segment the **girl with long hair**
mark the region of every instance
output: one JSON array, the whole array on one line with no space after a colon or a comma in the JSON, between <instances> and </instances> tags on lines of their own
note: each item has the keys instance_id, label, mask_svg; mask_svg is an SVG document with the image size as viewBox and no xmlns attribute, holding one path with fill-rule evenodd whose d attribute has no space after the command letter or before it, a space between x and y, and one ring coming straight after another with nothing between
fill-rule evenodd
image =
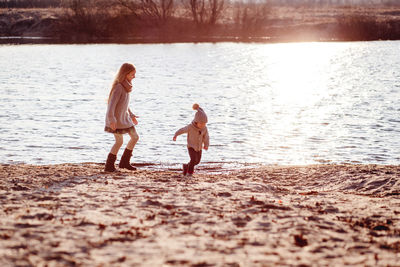
<instances>
[{"instance_id":1,"label":"girl with long hair","mask_svg":"<svg viewBox=\"0 0 400 267\"><path fill-rule=\"evenodd\" d=\"M132 81L135 77L136 71L135 66L129 63L124 63L120 68L118 73L115 78L111 88L108 101L108 105L105 122L105 131L113 134L115 138L115 142L111 149L110 154L109 152L105 166L105 171L112 172L116 170L115 163L118 152L123 143L123 134L127 133L130 137L130 139L119 162L119 167L131 170L136 170L136 168L130 164L133 149L138 141L139 137L136 131L135 126L137 123L136 117L131 111L129 107L130 92L132 91Z\"/></svg>"}]
</instances>

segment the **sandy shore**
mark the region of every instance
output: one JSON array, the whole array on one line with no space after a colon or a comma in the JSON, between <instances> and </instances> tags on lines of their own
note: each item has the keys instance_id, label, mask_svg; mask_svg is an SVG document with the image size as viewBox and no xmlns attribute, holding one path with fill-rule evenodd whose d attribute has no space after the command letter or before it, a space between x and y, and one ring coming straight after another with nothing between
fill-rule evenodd
<instances>
[{"instance_id":1,"label":"sandy shore","mask_svg":"<svg viewBox=\"0 0 400 267\"><path fill-rule=\"evenodd\" d=\"M204 171L191 178L185 178L175 171L141 170L134 172L123 171L111 174L102 173L103 164L85 163L42 166L22 165L0 165L0 266L269 266L273 265L308 266L339 266L348 265L371 266L400 266L400 166L354 165L318 165L291 167L275 166L241 170L218 174L208 174Z\"/></svg>"}]
</instances>

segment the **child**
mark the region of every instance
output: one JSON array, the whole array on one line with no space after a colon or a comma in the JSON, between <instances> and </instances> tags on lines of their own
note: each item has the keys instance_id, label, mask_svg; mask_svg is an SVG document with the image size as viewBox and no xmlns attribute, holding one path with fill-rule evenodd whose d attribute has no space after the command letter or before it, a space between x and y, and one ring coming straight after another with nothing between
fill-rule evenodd
<instances>
[{"instance_id":1,"label":"child","mask_svg":"<svg viewBox=\"0 0 400 267\"><path fill-rule=\"evenodd\" d=\"M119 167L131 170L135 170L137 169L130 164L130 159L132 155L132 151L139 138L138 134L136 133L135 126L137 123L136 117L129 108L129 94L132 90L132 86L131 81L135 78L136 70L132 64L124 63L120 68L118 73L115 78L109 95L107 112L105 122L105 131L114 134L115 142L108 155L105 167L105 172L112 172L116 170L114 164L119 150L123 143L123 134L128 133L131 139L128 143L124 152L120 160Z\"/></svg>"},{"instance_id":2,"label":"child","mask_svg":"<svg viewBox=\"0 0 400 267\"><path fill-rule=\"evenodd\" d=\"M206 124L208 121L207 116L203 109L199 107L198 103L193 105L193 110L197 110L194 119L191 124L178 130L173 137L173 141L176 141L177 136L182 134L187 133L187 145L190 158L190 162L187 164L183 164L183 175L187 175L191 176L194 172L194 166L200 163L201 158L202 154L203 142L204 144L204 149L208 151L209 143L209 137L208 130Z\"/></svg>"}]
</instances>

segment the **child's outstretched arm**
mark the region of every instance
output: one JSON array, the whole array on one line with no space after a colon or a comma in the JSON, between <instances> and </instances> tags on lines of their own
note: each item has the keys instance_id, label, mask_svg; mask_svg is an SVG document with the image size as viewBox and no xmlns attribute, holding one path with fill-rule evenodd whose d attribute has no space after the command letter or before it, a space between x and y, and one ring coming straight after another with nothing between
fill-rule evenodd
<instances>
[{"instance_id":1,"label":"child's outstretched arm","mask_svg":"<svg viewBox=\"0 0 400 267\"><path fill-rule=\"evenodd\" d=\"M180 134L188 133L189 126L186 126L182 128L177 131L176 132L173 138L173 141L176 141L177 136L182 135Z\"/></svg>"},{"instance_id":2,"label":"child's outstretched arm","mask_svg":"<svg viewBox=\"0 0 400 267\"><path fill-rule=\"evenodd\" d=\"M204 149L207 150L208 150L209 144L209 137L208 130L206 127L206 131L204 137L203 135Z\"/></svg>"}]
</instances>

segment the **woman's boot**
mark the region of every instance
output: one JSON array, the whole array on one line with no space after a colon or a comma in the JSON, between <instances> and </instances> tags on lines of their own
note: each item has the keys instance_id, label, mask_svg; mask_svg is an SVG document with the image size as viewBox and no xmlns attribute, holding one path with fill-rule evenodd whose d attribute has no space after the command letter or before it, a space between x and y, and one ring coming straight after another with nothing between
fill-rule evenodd
<instances>
[{"instance_id":1,"label":"woman's boot","mask_svg":"<svg viewBox=\"0 0 400 267\"><path fill-rule=\"evenodd\" d=\"M111 153L109 153L107 159L105 166L105 171L108 172L114 172L116 169L114 164L116 160L116 155L115 155Z\"/></svg>"},{"instance_id":2,"label":"woman's boot","mask_svg":"<svg viewBox=\"0 0 400 267\"><path fill-rule=\"evenodd\" d=\"M132 151L133 150L125 149L123 154L120 160L119 165L120 168L124 168L130 170L135 170L137 169L130 164L130 159L132 155Z\"/></svg>"}]
</instances>

